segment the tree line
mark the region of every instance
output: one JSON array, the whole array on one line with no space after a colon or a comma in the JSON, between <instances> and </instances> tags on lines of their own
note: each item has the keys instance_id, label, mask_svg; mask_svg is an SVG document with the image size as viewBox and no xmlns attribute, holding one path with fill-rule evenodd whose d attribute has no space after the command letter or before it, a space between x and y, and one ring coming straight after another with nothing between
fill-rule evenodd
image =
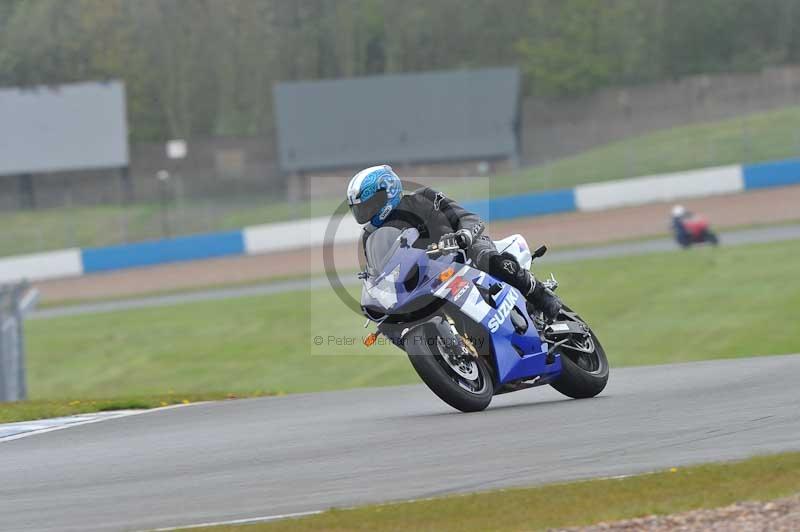
<instances>
[{"instance_id":1,"label":"tree line","mask_svg":"<svg viewBox=\"0 0 800 532\"><path fill-rule=\"evenodd\" d=\"M0 0L0 86L52 84L91 79L124 79L133 140L160 140L175 137L259 135L273 128L271 87L275 81L319 79L458 68L517 65L524 71L525 93L556 98L580 94L610 85L644 83L700 73L755 70L767 66L797 62L800 55L800 3L796 0Z\"/></svg>"}]
</instances>

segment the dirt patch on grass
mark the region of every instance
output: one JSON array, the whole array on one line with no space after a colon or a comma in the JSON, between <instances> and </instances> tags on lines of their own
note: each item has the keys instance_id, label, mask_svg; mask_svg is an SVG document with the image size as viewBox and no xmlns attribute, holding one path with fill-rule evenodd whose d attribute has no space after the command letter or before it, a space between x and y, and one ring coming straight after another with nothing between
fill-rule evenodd
<instances>
[{"instance_id":1,"label":"dirt patch on grass","mask_svg":"<svg viewBox=\"0 0 800 532\"><path fill-rule=\"evenodd\" d=\"M113 297L129 297L156 292L260 281L293 275L320 274L324 269L320 250L314 249L170 264L36 283L45 302L77 300L105 299ZM515 232L526 236L533 247L542 241L555 249L561 246L604 243L613 240L631 239L664 234L668 229L670 204L653 204L589 213L569 213L489 224L489 233L498 238ZM800 219L800 186L794 186L739 194L688 200L682 203L689 209L705 214L718 229L740 225L777 223ZM348 270L357 267L356 247L355 243L336 247L334 255L337 270Z\"/></svg>"},{"instance_id":2,"label":"dirt patch on grass","mask_svg":"<svg viewBox=\"0 0 800 532\"><path fill-rule=\"evenodd\" d=\"M743 502L716 509L706 509L662 516L651 516L609 523L599 523L593 526L558 529L563 531L600 532L610 531L621 532L646 530L650 532L704 532L708 531L743 532L769 531L774 532L792 532L800 530L800 495L769 502Z\"/></svg>"}]
</instances>

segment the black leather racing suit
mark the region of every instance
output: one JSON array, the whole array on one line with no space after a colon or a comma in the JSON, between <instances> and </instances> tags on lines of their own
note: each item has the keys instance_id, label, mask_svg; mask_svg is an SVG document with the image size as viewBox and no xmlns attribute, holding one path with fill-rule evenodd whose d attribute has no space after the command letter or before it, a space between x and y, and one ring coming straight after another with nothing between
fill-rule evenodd
<instances>
[{"instance_id":1,"label":"black leather racing suit","mask_svg":"<svg viewBox=\"0 0 800 532\"><path fill-rule=\"evenodd\" d=\"M402 230L412 227L419 231L420 237L413 246L423 249L432 243L438 243L442 236L464 229L472 234L472 244L465 250L474 267L490 274L517 288L527 297L532 295L537 284L530 272L521 268L515 258L509 254L499 254L491 238L484 234L485 225L479 216L466 210L457 203L440 192L425 187L403 197L398 205L380 227L393 227ZM377 228L367 224L362 235L361 245L362 255L369 237Z\"/></svg>"}]
</instances>

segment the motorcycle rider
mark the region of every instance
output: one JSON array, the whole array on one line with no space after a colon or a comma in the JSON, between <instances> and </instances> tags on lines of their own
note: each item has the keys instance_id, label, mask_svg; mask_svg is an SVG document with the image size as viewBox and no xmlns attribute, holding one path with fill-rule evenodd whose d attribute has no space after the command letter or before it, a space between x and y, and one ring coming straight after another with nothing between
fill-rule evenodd
<instances>
[{"instance_id":1,"label":"motorcycle rider","mask_svg":"<svg viewBox=\"0 0 800 532\"><path fill-rule=\"evenodd\" d=\"M683 222L692 217L692 213L687 210L683 205L677 204L673 206L671 213L672 217L671 224L676 239L680 244L685 245L690 242L691 238L687 229Z\"/></svg>"},{"instance_id":2,"label":"motorcycle rider","mask_svg":"<svg viewBox=\"0 0 800 532\"><path fill-rule=\"evenodd\" d=\"M364 225L361 242L361 251L366 253L368 239L380 227L392 227L401 230L414 227L419 231L420 237L415 246L425 247L429 243L443 244L454 241L465 251L473 266L517 288L536 309L542 312L547 321L554 321L562 306L560 299L538 282L530 271L522 268L514 256L508 253L499 253L492 240L484 232L485 225L478 215L469 212L442 193L426 187L404 195L401 180L387 164L365 168L354 175L347 188L347 199L351 212L358 223Z\"/></svg>"}]
</instances>

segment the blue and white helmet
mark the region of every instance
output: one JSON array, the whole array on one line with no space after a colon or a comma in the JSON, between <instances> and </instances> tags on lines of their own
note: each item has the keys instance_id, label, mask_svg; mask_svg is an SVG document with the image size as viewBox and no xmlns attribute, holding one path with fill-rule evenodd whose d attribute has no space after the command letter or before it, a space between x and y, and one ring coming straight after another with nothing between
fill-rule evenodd
<instances>
[{"instance_id":1,"label":"blue and white helmet","mask_svg":"<svg viewBox=\"0 0 800 532\"><path fill-rule=\"evenodd\" d=\"M403 192L401 180L387 164L364 169L357 173L351 180L347 189L347 201L356 220L359 224L371 223L374 227L379 227L399 203Z\"/></svg>"}]
</instances>

